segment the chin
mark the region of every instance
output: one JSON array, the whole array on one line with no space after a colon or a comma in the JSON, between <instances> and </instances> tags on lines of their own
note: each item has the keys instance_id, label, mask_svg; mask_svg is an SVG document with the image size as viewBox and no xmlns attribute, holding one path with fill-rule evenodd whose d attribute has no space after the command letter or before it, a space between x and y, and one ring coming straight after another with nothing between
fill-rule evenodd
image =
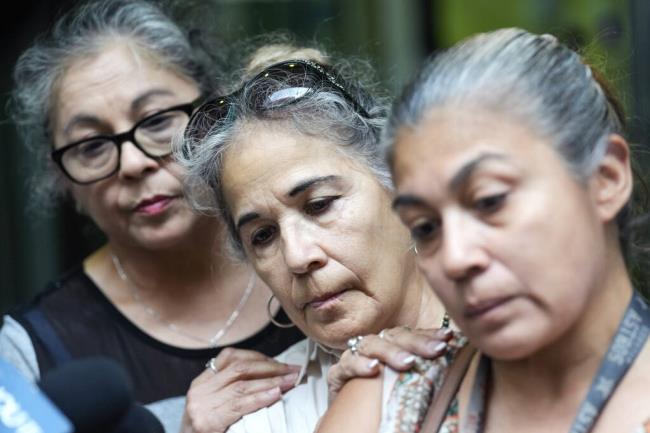
<instances>
[{"instance_id":1,"label":"chin","mask_svg":"<svg viewBox=\"0 0 650 433\"><path fill-rule=\"evenodd\" d=\"M198 238L197 221L188 218L178 219L169 220L162 224L153 226L137 227L132 234L133 238L140 244L146 248L153 249L162 249L171 248L186 243L191 243Z\"/></svg>"},{"instance_id":2,"label":"chin","mask_svg":"<svg viewBox=\"0 0 650 433\"><path fill-rule=\"evenodd\" d=\"M138 233L133 237L135 242L146 249L153 250L162 250L177 247L188 240L188 232L180 230L160 230L149 230Z\"/></svg>"},{"instance_id":3,"label":"chin","mask_svg":"<svg viewBox=\"0 0 650 433\"><path fill-rule=\"evenodd\" d=\"M347 343L348 339L356 336L372 334L378 332L371 328L370 324L356 323L352 323L342 318L341 320L327 324L321 324L318 331L312 334L312 338L321 344L330 348L343 350L347 349Z\"/></svg>"},{"instance_id":4,"label":"chin","mask_svg":"<svg viewBox=\"0 0 650 433\"><path fill-rule=\"evenodd\" d=\"M491 335L484 335L474 338L470 337L470 341L474 343L477 348L491 358L496 360L505 361L514 361L524 359L534 354L543 348L544 345L539 338L535 338L532 332L528 333L520 332L514 335L510 335L506 332L498 332Z\"/></svg>"}]
</instances>

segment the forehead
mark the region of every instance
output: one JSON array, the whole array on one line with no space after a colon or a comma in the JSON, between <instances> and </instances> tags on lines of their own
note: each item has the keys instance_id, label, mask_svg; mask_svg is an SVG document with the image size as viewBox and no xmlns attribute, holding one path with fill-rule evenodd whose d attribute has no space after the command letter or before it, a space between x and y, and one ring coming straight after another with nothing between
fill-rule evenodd
<instances>
[{"instance_id":1,"label":"forehead","mask_svg":"<svg viewBox=\"0 0 650 433\"><path fill-rule=\"evenodd\" d=\"M54 114L64 123L66 118L82 113L86 114L123 106L143 93L154 88L164 89L171 95L198 94L198 88L192 80L179 74L155 60L152 55L148 55L141 49L137 50L125 42L116 42L105 45L98 53L73 59L67 67L57 84L53 97Z\"/></svg>"},{"instance_id":2,"label":"forehead","mask_svg":"<svg viewBox=\"0 0 650 433\"><path fill-rule=\"evenodd\" d=\"M253 198L259 194L270 193L276 195L285 195L298 183L307 178L334 175L342 176L360 173L360 167L339 149L337 145L326 139L302 134L284 125L257 122L243 126L242 131L235 137L232 147L226 152L223 164L222 178L226 199L232 207L245 198Z\"/></svg>"},{"instance_id":3,"label":"forehead","mask_svg":"<svg viewBox=\"0 0 650 433\"><path fill-rule=\"evenodd\" d=\"M401 130L396 137L394 153L394 171L395 183L400 187L405 184L418 183L435 178L448 180L469 161L483 154L492 154L502 156L504 160L523 165L536 164L554 154L548 142L537 135L523 123L512 117L479 109L446 108L433 110L426 115L416 127Z\"/></svg>"}]
</instances>

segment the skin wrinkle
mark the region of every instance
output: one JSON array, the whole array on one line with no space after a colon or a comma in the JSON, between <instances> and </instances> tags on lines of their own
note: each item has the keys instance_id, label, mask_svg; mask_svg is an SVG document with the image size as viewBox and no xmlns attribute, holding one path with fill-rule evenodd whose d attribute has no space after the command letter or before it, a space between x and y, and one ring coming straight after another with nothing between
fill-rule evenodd
<instances>
[{"instance_id":1,"label":"skin wrinkle","mask_svg":"<svg viewBox=\"0 0 650 433\"><path fill-rule=\"evenodd\" d=\"M504 303L497 311L486 310L494 329L477 326L469 340L492 358L485 431L516 432L568 431L633 291L619 242L617 215L629 201L632 188L629 151L621 125L622 113L610 109L619 105L604 82L593 79L577 54L552 39L539 37L519 29L504 29L472 37L428 62L394 107L385 136L393 151L394 172L398 191L407 198L418 197L425 205L398 207L404 223L419 223L420 234L428 233L423 222L433 221L440 213L443 228L429 253L419 260L434 288L449 308L452 295L462 299L464 285L486 293L511 288L522 293L520 304ZM650 348L647 344L613 395L595 427L594 432L635 431L647 418L647 397ZM505 150L518 164L511 190L488 212L479 212L481 198L492 193L493 178L505 166L486 171L469 182L490 185L490 191L469 189L469 201L444 189L444 182L462 162L484 150ZM451 278L444 256L450 234L459 240L454 247L485 252L490 260L486 267ZM459 398L460 418L465 419L464 408L474 375L470 372L465 381L467 393ZM460 228L456 221L449 227L449 215L460 212L469 223ZM487 94L479 83L492 83L496 86ZM557 58L570 58L570 62L557 62ZM468 271L473 262L464 263Z\"/></svg>"},{"instance_id":2,"label":"skin wrinkle","mask_svg":"<svg viewBox=\"0 0 650 433\"><path fill-rule=\"evenodd\" d=\"M222 178L225 200L235 219L254 211L261 216L242 229L241 236L249 260L282 303L293 320L312 337L332 347L343 348L348 337L361 333L377 332L385 327L399 323L415 325L421 304L433 297L429 291L416 287L421 281L417 280L408 237L390 208L391 195L368 170L340 151L337 146L320 139L265 127L264 122L237 137L237 144L231 147L225 156ZM340 306L317 313L305 304L317 297L350 287L355 289L342 294ZM264 248L254 249L250 242L250 235L261 226L269 224L276 227L273 239ZM329 196L341 196L332 201L327 211L317 216L306 216L303 206L309 201ZM336 176L334 181L319 182L291 197L288 192L310 179ZM309 260L316 260L317 266L312 269L308 267Z\"/></svg>"},{"instance_id":3,"label":"skin wrinkle","mask_svg":"<svg viewBox=\"0 0 650 433\"><path fill-rule=\"evenodd\" d=\"M440 261L433 256L420 257L420 263L454 319L476 341L483 341L486 352L492 355L515 357L555 339L569 327L569 317L574 317L587 301L579 290L573 290L572 301L568 301L560 289L570 281L577 287L595 286L603 265L584 258L591 253L603 249L599 236L585 237L585 232L599 233L600 229L592 214L584 212L590 206L583 186L574 181L552 149L521 127L507 126L495 128L502 121L483 112L462 114L434 110L427 118L421 129L400 136L395 151L404 154L408 143L408 158L400 157L395 160L396 182L399 192L420 197L433 210L443 209L442 218L451 218L455 235L459 235L458 227L462 227L461 242L466 243L465 256L489 250L490 259L483 274L458 286L451 292L450 282L440 278L444 273L444 249ZM432 180L431 173L438 173L443 185L450 185L444 179L450 179L466 163L484 152L500 151L505 147L510 156L511 172L516 175L505 209L487 223L470 215L461 197ZM464 323L462 305L456 297L457 293L465 293L465 303L488 297L518 295L512 303L512 314L522 315L531 308L539 318L533 329L501 325L487 332ZM553 199L558 195L545 193L549 187L547 179L552 176L564 183L563 192L575 198L584 207L562 211L562 202ZM548 275L549 266L539 260L546 258L538 252L542 246L549 251L562 251L556 242L566 245L584 245L581 251L567 251L562 268L556 267L556 257L547 257L549 265L555 270ZM546 169L555 172L546 176L537 175L539 164L529 165L526 159L512 160L517 155L527 153L533 158L548 158L549 153L556 161ZM548 227L565 226L574 218L584 218L583 230L565 228L561 237L548 231ZM572 269L593 269L583 274L593 276L590 281L579 281ZM545 281L544 287L558 287L557 291L549 292L527 284L536 281ZM495 182L484 176L476 172L469 182ZM433 128L437 134L435 158L431 155L430 148ZM513 230L526 236L513 234L507 238L500 235L502 230ZM428 166L426 170L413 170L415 161ZM518 142L531 143L522 149L512 146ZM413 144L426 137L426 146ZM544 335L542 340L536 341L529 336ZM538 258L528 264L530 254ZM514 219L512 206L516 207L516 224ZM547 333L540 333L540 325Z\"/></svg>"},{"instance_id":4,"label":"skin wrinkle","mask_svg":"<svg viewBox=\"0 0 650 433\"><path fill-rule=\"evenodd\" d=\"M193 83L163 69L145 67L134 59L131 51L120 45L116 44L99 55L70 65L62 78L56 110L59 114L54 133L55 146L60 147L69 142L62 132L62 125L68 124L70 119L81 113L89 113L101 121L98 125L86 125L73 133L75 140L100 133L128 130L138 120L151 112L194 99L198 96L198 91ZM172 204L176 210L162 221L153 224L147 219L141 221L132 209L140 200L158 194L181 197L182 187L176 166L170 159L157 162L145 156L129 142L122 144L122 169L116 176L90 185L82 186L70 183L70 188L75 199L89 214L106 235L115 242L133 245L163 246L177 241L176 236L183 236L186 231L195 226L194 221L199 217L193 216L184 199ZM173 89L170 95L157 93L149 97L139 113L131 112L133 98L147 94L161 88ZM145 171L147 179L141 182L119 182L117 177L141 176ZM159 230L164 223L168 230Z\"/></svg>"}]
</instances>

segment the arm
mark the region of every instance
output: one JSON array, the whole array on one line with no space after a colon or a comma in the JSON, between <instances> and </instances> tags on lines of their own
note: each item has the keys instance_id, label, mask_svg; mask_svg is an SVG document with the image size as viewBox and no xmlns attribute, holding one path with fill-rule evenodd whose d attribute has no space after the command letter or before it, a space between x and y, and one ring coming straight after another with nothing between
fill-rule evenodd
<instances>
[{"instance_id":1,"label":"arm","mask_svg":"<svg viewBox=\"0 0 650 433\"><path fill-rule=\"evenodd\" d=\"M380 371L379 363L389 366L394 371L406 371L412 368L417 355L424 359L435 359L445 354L453 334L449 329L410 329L403 326L382 331L380 335L366 335L359 345L359 352L355 355L346 350L337 364L333 365L328 372L328 388L329 400L333 401L336 395L347 381L356 377L376 377Z\"/></svg>"},{"instance_id":2,"label":"arm","mask_svg":"<svg viewBox=\"0 0 650 433\"><path fill-rule=\"evenodd\" d=\"M414 433L420 431L425 416L435 390L440 388L449 362L444 358L429 360L417 356L410 369L405 371L396 371L386 367L379 376L371 379L363 378L352 379L343 387L323 418L317 433L333 433L337 431L350 432L358 431L367 433L410 432ZM452 344L452 353L456 350L456 346Z\"/></svg>"},{"instance_id":3,"label":"arm","mask_svg":"<svg viewBox=\"0 0 650 433\"><path fill-rule=\"evenodd\" d=\"M15 320L11 316L5 315L3 319L4 323L0 331L0 356L18 368L25 377L34 382L40 379L39 369L36 354L30 337L26 330Z\"/></svg>"},{"instance_id":4,"label":"arm","mask_svg":"<svg viewBox=\"0 0 650 433\"><path fill-rule=\"evenodd\" d=\"M379 429L382 412L382 396L383 374L370 378L356 378L349 381L345 384L319 422L315 433L377 433Z\"/></svg>"}]
</instances>

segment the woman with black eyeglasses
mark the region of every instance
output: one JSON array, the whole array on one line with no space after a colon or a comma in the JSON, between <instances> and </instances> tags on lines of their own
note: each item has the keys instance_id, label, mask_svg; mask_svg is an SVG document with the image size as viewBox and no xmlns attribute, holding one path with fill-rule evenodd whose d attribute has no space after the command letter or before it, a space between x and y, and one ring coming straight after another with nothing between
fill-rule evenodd
<instances>
[{"instance_id":1,"label":"woman with black eyeglasses","mask_svg":"<svg viewBox=\"0 0 650 433\"><path fill-rule=\"evenodd\" d=\"M124 366L133 381L135 400L152 408L165 422L167 431L179 431L183 397L194 378L197 385L204 384L219 401L214 408L221 424L213 429L221 432L242 415L274 402L296 381L297 368L269 359L303 337L299 330L277 328L271 321L287 321L277 305L266 308L270 293L251 268L229 261L222 249L222 226L217 219L191 212L182 190L182 169L170 159L172 137L184 128L201 94L209 92L213 66L200 62L183 31L155 5L142 1L103 1L84 4L59 20L47 38L36 43L21 56L15 68L14 119L45 169L34 174L35 200L43 206L66 196L106 234L107 244L89 256L83 263L52 283L32 303L15 309L5 318L0 337L0 356L14 362L30 379L37 380L68 360L97 355L109 356ZM179 407L181 411L167 411L168 407Z\"/></svg>"},{"instance_id":2,"label":"woman with black eyeglasses","mask_svg":"<svg viewBox=\"0 0 650 433\"><path fill-rule=\"evenodd\" d=\"M334 391L351 375L377 376L380 361L400 371L413 369L429 358L457 350L450 330L439 330L440 325L449 325L444 310L415 266L415 251L407 233L391 210L392 193L390 176L379 149L379 134L385 119L384 103L355 77L365 71L343 63L332 65L320 51L278 44L264 47L252 56L245 83L230 95L209 97L193 114L175 155L186 172L185 182L196 206L211 209L216 203L203 200L207 196L218 199L216 204L227 226L233 251L257 271L294 324L308 336L275 359L302 366L296 387L286 392L281 401L244 417L227 431L231 433L281 432L286 433L313 432ZM360 410L358 419L349 419L350 425L363 424L364 416ZM204 412L210 413L210 400L203 404Z\"/></svg>"}]
</instances>

